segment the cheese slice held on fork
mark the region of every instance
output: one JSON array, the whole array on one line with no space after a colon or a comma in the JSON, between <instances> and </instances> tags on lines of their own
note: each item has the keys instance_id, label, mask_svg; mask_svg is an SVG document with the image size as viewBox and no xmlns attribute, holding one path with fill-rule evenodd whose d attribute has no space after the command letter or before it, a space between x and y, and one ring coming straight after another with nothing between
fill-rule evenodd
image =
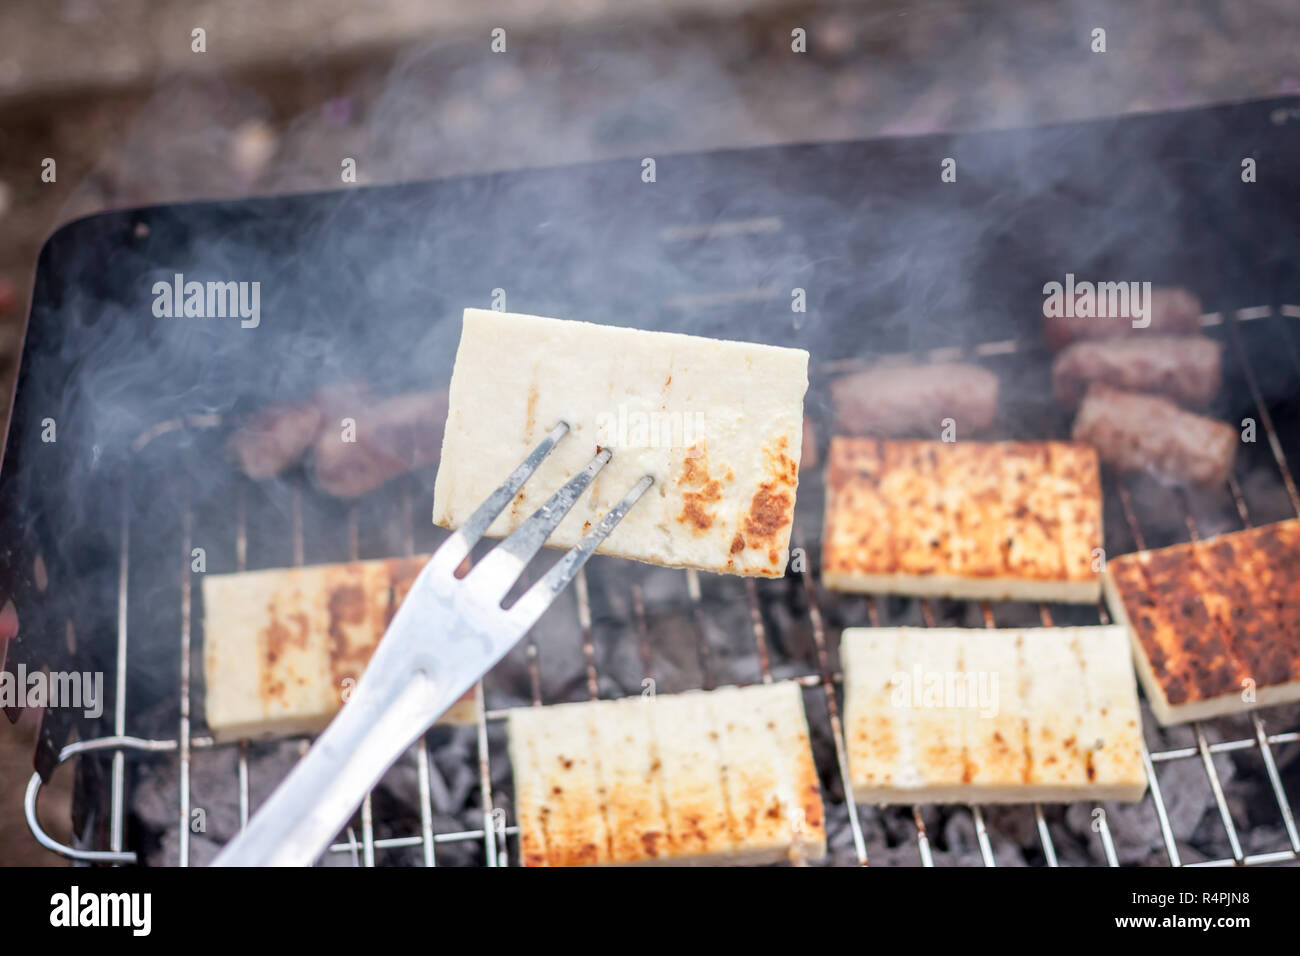
<instances>
[{"instance_id":1,"label":"cheese slice held on fork","mask_svg":"<svg viewBox=\"0 0 1300 956\"><path fill-rule=\"evenodd\" d=\"M457 528L481 501L483 494L506 476L524 453L561 420L569 425L570 437L539 469L535 478L490 527L489 536L507 535L599 448L612 448L614 457L547 542L552 547L571 547L643 475L654 477L654 489L602 544L600 552L652 563L726 573L775 577L784 574L793 517L803 423L802 401L807 387L808 353L801 350L467 308L450 388L449 413L434 497L433 522Z\"/></svg>"}]
</instances>

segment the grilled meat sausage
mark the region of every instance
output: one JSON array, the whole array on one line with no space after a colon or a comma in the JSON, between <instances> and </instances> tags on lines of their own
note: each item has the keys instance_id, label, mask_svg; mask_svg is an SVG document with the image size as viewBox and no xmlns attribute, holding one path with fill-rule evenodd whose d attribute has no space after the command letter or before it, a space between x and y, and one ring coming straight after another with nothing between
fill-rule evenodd
<instances>
[{"instance_id":1,"label":"grilled meat sausage","mask_svg":"<svg viewBox=\"0 0 1300 956\"><path fill-rule=\"evenodd\" d=\"M1218 392L1221 382L1221 344L1205 336L1134 335L1129 337L1079 341L1067 346L1057 357L1053 365L1053 388L1058 401L1067 408L1073 408L1081 401L1090 383L1099 382L1124 390L1162 394L1189 408L1205 407Z\"/></svg>"},{"instance_id":2,"label":"grilled meat sausage","mask_svg":"<svg viewBox=\"0 0 1300 956\"><path fill-rule=\"evenodd\" d=\"M988 428L996 415L999 386L997 375L975 365L960 363L937 363L926 365L881 365L840 377L831 383L830 388L834 409L834 433L854 437L895 437L910 436L939 437L944 418L955 419L959 436L966 437Z\"/></svg>"},{"instance_id":3,"label":"grilled meat sausage","mask_svg":"<svg viewBox=\"0 0 1300 956\"><path fill-rule=\"evenodd\" d=\"M256 480L274 477L298 462L311 446L325 425L350 409L374 403L368 384L353 381L339 383L323 387L305 401L272 405L257 411L229 438L228 446L231 454L245 474Z\"/></svg>"},{"instance_id":4,"label":"grilled meat sausage","mask_svg":"<svg viewBox=\"0 0 1300 956\"><path fill-rule=\"evenodd\" d=\"M1134 335L1194 335L1200 330L1201 301L1189 291L1179 288L1152 288L1148 306L1150 323L1145 328L1133 328L1131 318L1088 318L1053 316L1044 318L1044 327L1047 343L1052 350L1056 351L1079 339Z\"/></svg>"},{"instance_id":5,"label":"grilled meat sausage","mask_svg":"<svg viewBox=\"0 0 1300 956\"><path fill-rule=\"evenodd\" d=\"M1074 423L1073 439L1095 446L1102 460L1124 471L1145 471L1164 484L1194 484L1211 486L1223 483L1232 472L1238 440L1237 431L1229 424L1185 411L1166 398L1123 391L1095 382L1089 387Z\"/></svg>"},{"instance_id":6,"label":"grilled meat sausage","mask_svg":"<svg viewBox=\"0 0 1300 956\"><path fill-rule=\"evenodd\" d=\"M256 481L276 476L297 462L314 440L323 422L322 410L314 401L274 405L262 409L252 415L229 439L228 447L232 456L246 475Z\"/></svg>"},{"instance_id":7,"label":"grilled meat sausage","mask_svg":"<svg viewBox=\"0 0 1300 956\"><path fill-rule=\"evenodd\" d=\"M336 407L352 424L344 424L342 419L327 422L313 445L313 473L316 484L326 493L347 498L359 496L406 472L435 463L439 460L448 409L448 398L445 391L407 393L374 403L368 402L353 410Z\"/></svg>"}]
</instances>

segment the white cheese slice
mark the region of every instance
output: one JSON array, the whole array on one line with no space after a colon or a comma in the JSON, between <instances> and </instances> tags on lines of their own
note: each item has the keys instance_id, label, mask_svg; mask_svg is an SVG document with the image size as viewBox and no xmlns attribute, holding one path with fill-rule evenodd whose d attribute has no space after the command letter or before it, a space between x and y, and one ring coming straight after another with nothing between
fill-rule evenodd
<instances>
[{"instance_id":1,"label":"white cheese slice","mask_svg":"<svg viewBox=\"0 0 1300 956\"><path fill-rule=\"evenodd\" d=\"M433 522L453 529L464 521L559 421L571 429L488 533L500 537L513 529L604 447L613 448L613 457L547 542L554 547L571 547L646 474L654 484L601 547L602 552L663 565L749 575L780 576L786 565L801 447L808 354L800 350L466 308L449 394L450 406L434 497Z\"/></svg>"},{"instance_id":2,"label":"white cheese slice","mask_svg":"<svg viewBox=\"0 0 1300 956\"><path fill-rule=\"evenodd\" d=\"M522 862L527 866L613 864L756 864L821 858L825 851L823 807L798 683L777 684L512 710L507 722Z\"/></svg>"},{"instance_id":3,"label":"white cheese slice","mask_svg":"<svg viewBox=\"0 0 1300 956\"><path fill-rule=\"evenodd\" d=\"M884 804L1069 802L1079 800L1139 801L1146 790L1141 729L1135 682L1123 627L1099 626L1070 628L988 629L908 628L853 628L843 631L841 647L845 692L845 734L851 782L857 802Z\"/></svg>"},{"instance_id":4,"label":"white cheese slice","mask_svg":"<svg viewBox=\"0 0 1300 956\"><path fill-rule=\"evenodd\" d=\"M330 565L206 575L202 583L205 710L208 727L217 741L317 733L329 723L357 682L392 617L427 557L357 561ZM472 691L455 704L439 721L456 725L475 722L477 707Z\"/></svg>"},{"instance_id":5,"label":"white cheese slice","mask_svg":"<svg viewBox=\"0 0 1300 956\"><path fill-rule=\"evenodd\" d=\"M1029 723L1028 746L1031 762L1028 785L1049 790L1082 789L1087 783L1085 742L1081 740L1082 720L1088 697L1085 680L1088 675L1083 662L1075 653L1071 629L1063 629L1056 635L1028 635L1024 637L1021 656L1027 692L1024 707Z\"/></svg>"}]
</instances>

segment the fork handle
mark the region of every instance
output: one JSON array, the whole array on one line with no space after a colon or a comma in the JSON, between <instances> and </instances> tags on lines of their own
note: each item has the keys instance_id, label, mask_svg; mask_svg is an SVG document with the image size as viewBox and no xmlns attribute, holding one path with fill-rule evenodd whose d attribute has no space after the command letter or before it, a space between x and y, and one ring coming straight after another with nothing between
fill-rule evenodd
<instances>
[{"instance_id":1,"label":"fork handle","mask_svg":"<svg viewBox=\"0 0 1300 956\"><path fill-rule=\"evenodd\" d=\"M310 866L325 850L381 776L422 733L466 689L438 688L421 669L403 673L398 681L358 682L352 697L243 830L213 861L216 866Z\"/></svg>"}]
</instances>

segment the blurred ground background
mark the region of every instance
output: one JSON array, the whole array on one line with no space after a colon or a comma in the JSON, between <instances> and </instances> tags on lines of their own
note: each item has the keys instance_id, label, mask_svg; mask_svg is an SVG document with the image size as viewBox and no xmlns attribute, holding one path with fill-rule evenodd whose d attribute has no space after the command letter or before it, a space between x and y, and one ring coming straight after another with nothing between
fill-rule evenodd
<instances>
[{"instance_id":1,"label":"blurred ground background","mask_svg":"<svg viewBox=\"0 0 1300 956\"><path fill-rule=\"evenodd\" d=\"M2 0L0 11L0 413L5 419L37 253L45 237L63 221L112 207L340 187L341 158L356 158L360 183L379 183L604 158L711 148L1036 124L1300 92L1300 11L1292 0L1101 2L781 2L777 0L661 0L651 5L602 0L478 0L472 2L313 0ZM21 812L36 724L30 715L15 727L0 719L0 864L58 864L29 835ZM52 832L66 837L66 770L43 796L42 815ZM1106 53L1090 51L1092 29L1106 29ZM807 53L791 52L794 29L806 30ZM506 52L492 53L492 30L505 30ZM57 180L42 182L42 161L55 159ZM193 51L195 28L205 30L206 53Z\"/></svg>"}]
</instances>

